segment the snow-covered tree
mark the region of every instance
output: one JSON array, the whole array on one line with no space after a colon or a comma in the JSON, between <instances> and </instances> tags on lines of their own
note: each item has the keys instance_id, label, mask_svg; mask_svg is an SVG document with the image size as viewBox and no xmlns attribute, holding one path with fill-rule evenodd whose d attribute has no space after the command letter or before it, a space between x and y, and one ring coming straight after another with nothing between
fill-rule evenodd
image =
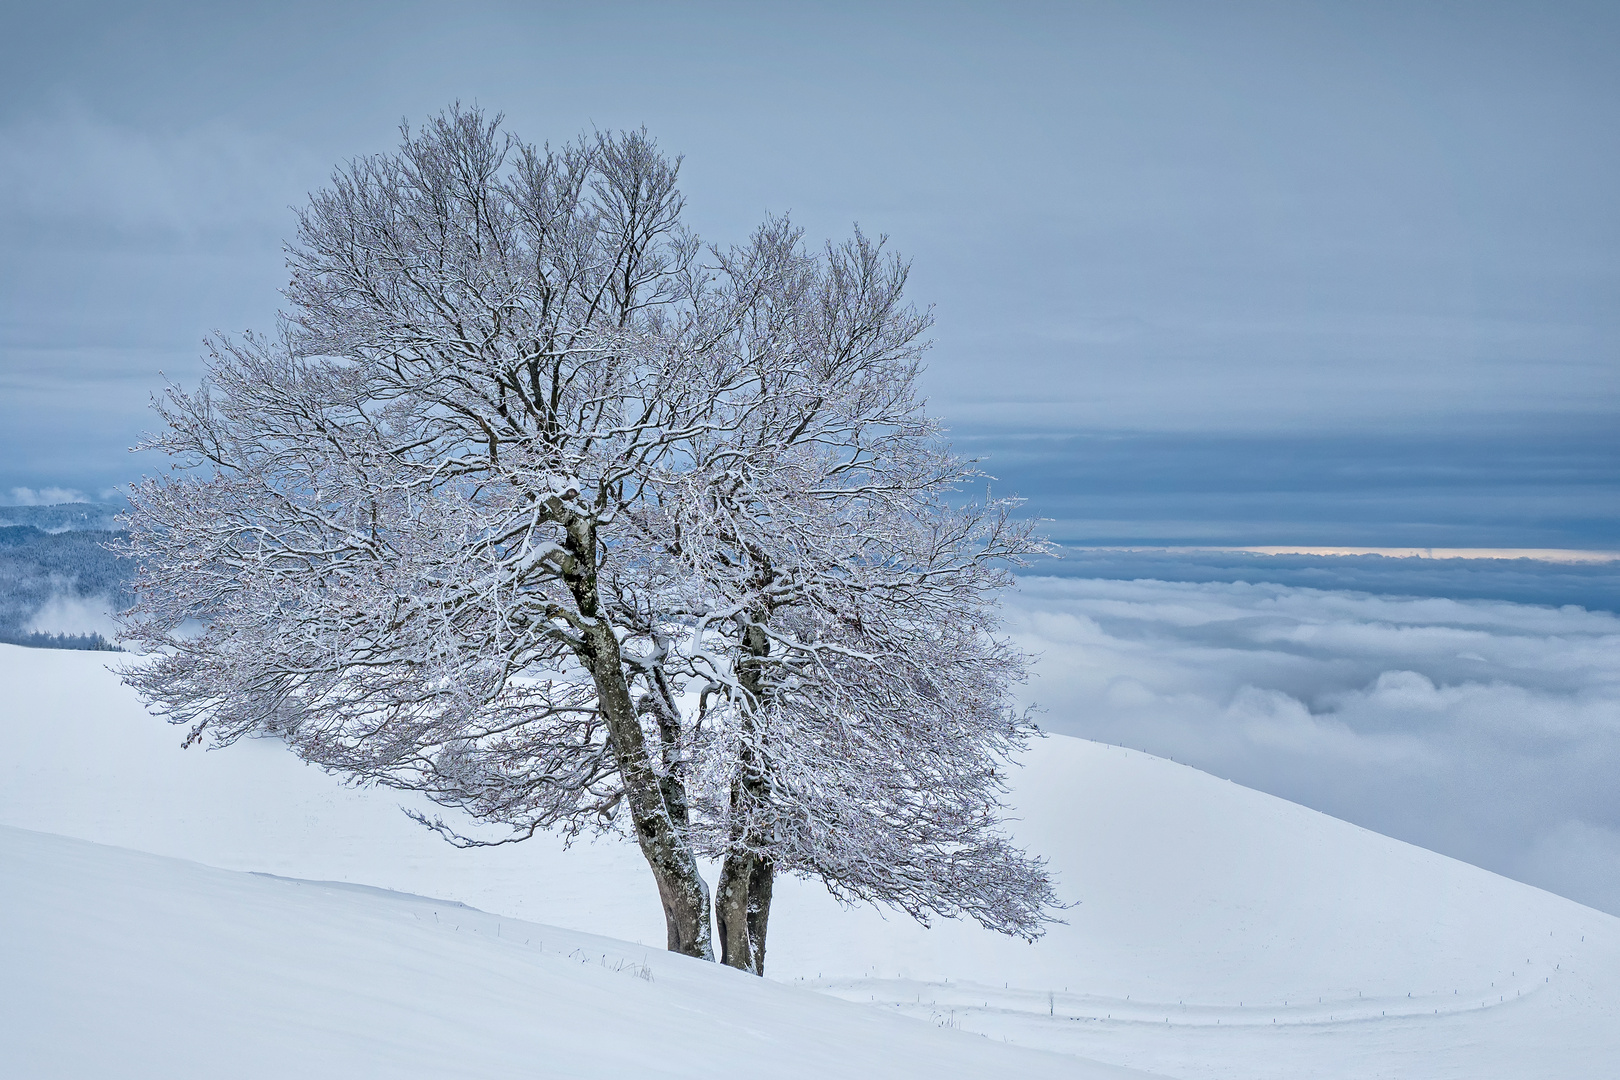
<instances>
[{"instance_id":1,"label":"snow-covered tree","mask_svg":"<svg viewBox=\"0 0 1620 1080\"><path fill-rule=\"evenodd\" d=\"M701 850L723 858L716 899L723 960L761 973L773 876L778 871L820 878L838 897L894 904L916 917L969 915L1002 932L1035 936L1049 913L1053 897L1041 866L1018 853L997 830L1002 762L1030 731L1026 719L1008 706L1012 684L1022 677L1023 659L994 637L994 592L1007 583L1007 566L1043 546L997 501L961 510L951 500L978 475L943 446L936 425L924 415L915 388L926 318L903 302L906 266L861 235L812 259L785 230L771 239L790 282L757 299L737 330L737 348L761 383L745 415L692 441L691 463L645 525L649 538L674 538L705 599L692 607L698 646L685 660L699 687L703 737L695 828Z\"/></svg>"},{"instance_id":2,"label":"snow-covered tree","mask_svg":"<svg viewBox=\"0 0 1620 1080\"><path fill-rule=\"evenodd\" d=\"M1036 934L1051 897L1044 874L995 832L1001 762L1026 731L1006 702L1022 661L992 636L991 592L1032 541L996 504L953 510L948 493L972 475L943 450L914 393L923 318L901 301L904 267L863 237L813 257L785 220L769 221L743 246L705 252L681 226L676 168L643 133L585 138L556 151L519 144L477 110L451 109L390 154L355 161L310 201L290 250L289 311L277 335L212 342L205 385L159 403L176 469L134 491L129 548L141 567L125 635L155 655L125 676L157 710L217 743L270 732L307 759L355 778L408 788L510 830L504 839L629 826L659 884L671 950L712 957L709 892L697 856L720 856L724 959L760 972L773 872L816 875L842 897L892 903L912 913L968 914L1006 932Z\"/></svg>"}]
</instances>

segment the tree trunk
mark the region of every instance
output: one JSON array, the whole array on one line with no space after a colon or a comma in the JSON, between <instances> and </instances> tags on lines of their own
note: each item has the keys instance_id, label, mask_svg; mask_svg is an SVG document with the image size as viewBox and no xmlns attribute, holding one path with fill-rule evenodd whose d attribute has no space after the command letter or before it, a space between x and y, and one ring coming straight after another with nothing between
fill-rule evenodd
<instances>
[{"instance_id":1,"label":"tree trunk","mask_svg":"<svg viewBox=\"0 0 1620 1080\"><path fill-rule=\"evenodd\" d=\"M591 634L592 674L598 690L598 698L623 783L637 841L655 878L666 918L668 950L710 960L714 959L710 913L710 896L683 828L678 826L666 803L658 770L653 766L639 720L634 711L617 642L610 628L600 622Z\"/></svg>"},{"instance_id":2,"label":"tree trunk","mask_svg":"<svg viewBox=\"0 0 1620 1080\"><path fill-rule=\"evenodd\" d=\"M666 920L668 950L707 960L714 960L709 893L688 840L685 799L680 799L675 817L665 797L664 780L652 759L632 699L617 636L599 609L593 564L589 561L595 552L594 529L577 519L569 524L569 545L577 567L586 568L568 576L586 632L580 656L590 670L597 692L598 702L619 771L638 843L656 881Z\"/></svg>"},{"instance_id":3,"label":"tree trunk","mask_svg":"<svg viewBox=\"0 0 1620 1080\"><path fill-rule=\"evenodd\" d=\"M717 888L715 907L721 945L721 963L763 976L766 938L775 866L767 857L750 854L731 854L724 860Z\"/></svg>"},{"instance_id":4,"label":"tree trunk","mask_svg":"<svg viewBox=\"0 0 1620 1080\"><path fill-rule=\"evenodd\" d=\"M733 825L732 849L723 862L717 889L716 910L723 963L762 976L775 862L761 853L767 838L756 834L751 826ZM750 821L756 808L767 804L769 796L765 765L752 741L759 735L755 720L763 713L767 689L759 659L769 654L769 639L757 625L749 625L741 636L747 655L738 668L739 680L748 696L742 720L743 728L738 771L730 792L733 821Z\"/></svg>"}]
</instances>

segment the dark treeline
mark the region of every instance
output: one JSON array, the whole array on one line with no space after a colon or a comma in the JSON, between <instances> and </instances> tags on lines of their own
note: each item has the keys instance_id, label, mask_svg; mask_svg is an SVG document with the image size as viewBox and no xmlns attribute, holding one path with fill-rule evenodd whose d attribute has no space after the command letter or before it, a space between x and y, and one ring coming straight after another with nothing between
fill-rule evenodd
<instances>
[{"instance_id":1,"label":"dark treeline","mask_svg":"<svg viewBox=\"0 0 1620 1080\"><path fill-rule=\"evenodd\" d=\"M66 503L42 506L0 506L0 526L31 526L48 533L58 533L69 530L89 530L112 531L118 528L115 515L127 509L127 505L112 503Z\"/></svg>"},{"instance_id":2,"label":"dark treeline","mask_svg":"<svg viewBox=\"0 0 1620 1080\"><path fill-rule=\"evenodd\" d=\"M44 648L89 651L123 652L124 650L98 633L78 634L20 633L0 632L0 644L9 644L33 648Z\"/></svg>"}]
</instances>

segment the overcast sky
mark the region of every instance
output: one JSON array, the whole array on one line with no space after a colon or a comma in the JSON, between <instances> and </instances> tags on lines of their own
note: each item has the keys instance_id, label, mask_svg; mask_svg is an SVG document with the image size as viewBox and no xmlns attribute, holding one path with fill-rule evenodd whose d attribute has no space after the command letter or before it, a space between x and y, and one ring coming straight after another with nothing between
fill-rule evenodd
<instances>
[{"instance_id":1,"label":"overcast sky","mask_svg":"<svg viewBox=\"0 0 1620 1080\"><path fill-rule=\"evenodd\" d=\"M503 111L524 139L562 141L587 128L646 125L668 150L681 154L692 222L708 240L737 240L767 212L790 210L814 237L843 233L856 221L915 259L912 295L938 315L927 389L958 437L1072 539L1620 547L1620 456L1612 418L1620 401L1619 9L1612 4L601 4L321 4L5 4L0 25L0 489L99 491L157 466L121 453L148 421L144 403L161 379L194 380L202 335L272 325L291 210L344 158L393 148L400 118L421 119L456 99Z\"/></svg>"}]
</instances>

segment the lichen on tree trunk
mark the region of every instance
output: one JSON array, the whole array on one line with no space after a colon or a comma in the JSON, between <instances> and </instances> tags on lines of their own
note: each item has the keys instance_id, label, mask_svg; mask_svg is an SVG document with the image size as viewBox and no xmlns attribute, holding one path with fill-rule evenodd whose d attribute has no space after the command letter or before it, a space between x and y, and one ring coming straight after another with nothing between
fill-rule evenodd
<instances>
[{"instance_id":1,"label":"lichen on tree trunk","mask_svg":"<svg viewBox=\"0 0 1620 1080\"><path fill-rule=\"evenodd\" d=\"M763 976L766 940L775 864L763 853L767 838L758 834L752 812L768 803L769 787L761 745L761 721L769 692L760 660L770 653L769 637L758 624L747 625L740 638L746 651L737 671L745 696L738 770L731 789L732 848L723 861L715 899L722 963Z\"/></svg>"},{"instance_id":2,"label":"lichen on tree trunk","mask_svg":"<svg viewBox=\"0 0 1620 1080\"><path fill-rule=\"evenodd\" d=\"M724 860L716 892L716 915L720 938L722 963L763 976L766 938L775 866L768 858L753 854L732 854Z\"/></svg>"}]
</instances>

